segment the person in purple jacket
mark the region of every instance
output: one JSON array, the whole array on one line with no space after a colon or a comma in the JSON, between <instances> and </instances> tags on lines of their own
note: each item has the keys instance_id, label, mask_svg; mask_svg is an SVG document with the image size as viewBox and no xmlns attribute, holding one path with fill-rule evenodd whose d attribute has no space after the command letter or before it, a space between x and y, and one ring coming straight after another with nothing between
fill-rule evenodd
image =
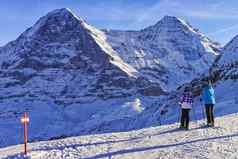
<instances>
[{"instance_id":1,"label":"person in purple jacket","mask_svg":"<svg viewBox=\"0 0 238 159\"><path fill-rule=\"evenodd\" d=\"M187 130L189 129L189 113L192 107L193 102L193 98L192 94L189 90L188 88L185 88L184 92L180 100L179 104L181 105L182 113L180 123L181 121L180 128Z\"/></svg>"}]
</instances>

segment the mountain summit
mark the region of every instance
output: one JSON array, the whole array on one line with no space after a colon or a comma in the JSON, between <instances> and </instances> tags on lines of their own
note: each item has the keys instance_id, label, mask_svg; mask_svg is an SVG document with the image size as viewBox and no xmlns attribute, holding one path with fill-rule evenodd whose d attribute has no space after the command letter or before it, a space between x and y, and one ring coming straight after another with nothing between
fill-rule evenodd
<instances>
[{"instance_id":1,"label":"mountain summit","mask_svg":"<svg viewBox=\"0 0 238 159\"><path fill-rule=\"evenodd\" d=\"M154 25L147 28L145 28L145 30L150 29L156 29L154 28L161 29L172 30L179 29L183 29L184 31L189 30L193 32L195 32L195 28L194 30L191 25L186 22L181 19L174 16L164 16L163 18Z\"/></svg>"},{"instance_id":2,"label":"mountain summit","mask_svg":"<svg viewBox=\"0 0 238 159\"><path fill-rule=\"evenodd\" d=\"M63 32L67 32L75 30L83 26L84 21L83 19L77 16L70 10L66 8L61 8L63 9L57 9L49 13L45 16L41 18L37 22L35 25L28 30L26 32L26 36L33 36L34 34L39 35L45 35L54 33L56 36L56 34L60 34Z\"/></svg>"}]
</instances>

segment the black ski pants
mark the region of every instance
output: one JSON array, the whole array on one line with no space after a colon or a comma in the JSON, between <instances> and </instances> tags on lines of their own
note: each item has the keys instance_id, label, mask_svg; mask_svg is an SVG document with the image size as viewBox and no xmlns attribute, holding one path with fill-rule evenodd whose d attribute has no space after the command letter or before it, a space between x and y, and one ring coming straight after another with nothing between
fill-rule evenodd
<instances>
[{"instance_id":1,"label":"black ski pants","mask_svg":"<svg viewBox=\"0 0 238 159\"><path fill-rule=\"evenodd\" d=\"M214 104L206 104L205 106L206 110L207 122L207 124L214 124L214 117L213 110Z\"/></svg>"},{"instance_id":2,"label":"black ski pants","mask_svg":"<svg viewBox=\"0 0 238 159\"><path fill-rule=\"evenodd\" d=\"M187 128L188 130L189 126L189 113L190 109L184 109L182 108L181 123L180 127L185 128Z\"/></svg>"}]
</instances>

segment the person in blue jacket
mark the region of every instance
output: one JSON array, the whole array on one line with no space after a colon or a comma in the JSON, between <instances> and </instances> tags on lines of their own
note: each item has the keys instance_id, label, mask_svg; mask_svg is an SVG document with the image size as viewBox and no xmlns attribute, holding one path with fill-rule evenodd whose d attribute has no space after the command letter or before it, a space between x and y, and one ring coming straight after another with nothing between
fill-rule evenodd
<instances>
[{"instance_id":1,"label":"person in blue jacket","mask_svg":"<svg viewBox=\"0 0 238 159\"><path fill-rule=\"evenodd\" d=\"M202 99L205 105L207 120L207 125L210 126L214 127L214 120L213 109L216 102L215 101L215 92L212 86L212 84L210 80L205 86L203 89L202 94Z\"/></svg>"}]
</instances>

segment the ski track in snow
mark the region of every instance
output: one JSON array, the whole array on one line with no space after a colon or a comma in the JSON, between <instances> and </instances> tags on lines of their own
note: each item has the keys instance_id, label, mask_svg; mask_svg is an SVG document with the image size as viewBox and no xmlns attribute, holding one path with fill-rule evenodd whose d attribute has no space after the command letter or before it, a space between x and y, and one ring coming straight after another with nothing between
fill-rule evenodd
<instances>
[{"instance_id":1,"label":"ski track in snow","mask_svg":"<svg viewBox=\"0 0 238 159\"><path fill-rule=\"evenodd\" d=\"M29 152L27 156L22 155L23 145L12 146L0 149L0 158L25 158L40 159L45 158L49 159L66 158L71 159L75 158L92 159L106 158L115 159L119 158L134 159L153 159L157 158L170 159L177 158L182 159L199 158L208 159L212 158L221 159L225 158L236 159L238 155L237 150L238 152L238 125L237 114L234 114L217 118L216 119L216 128L203 128L204 121L192 122L189 131L185 131L177 129L178 123L171 125L167 125L159 127L154 127L128 132L105 134L74 137L52 141L37 142L29 144Z\"/></svg>"}]
</instances>

